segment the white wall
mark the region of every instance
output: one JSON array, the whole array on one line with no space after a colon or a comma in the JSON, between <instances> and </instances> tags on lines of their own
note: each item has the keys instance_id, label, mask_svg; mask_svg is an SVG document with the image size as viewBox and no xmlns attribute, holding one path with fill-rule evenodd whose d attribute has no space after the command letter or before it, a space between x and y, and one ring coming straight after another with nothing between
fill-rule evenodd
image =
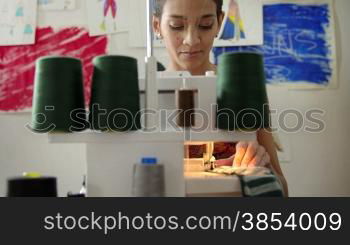
<instances>
[{"instance_id":1,"label":"white wall","mask_svg":"<svg viewBox=\"0 0 350 245\"><path fill-rule=\"evenodd\" d=\"M280 111L287 108L292 108L304 112L311 108L319 108L325 110L326 114L321 118L325 121L326 127L324 132L316 134L307 133L303 131L286 135L290 142L291 162L281 164L288 182L291 196L350 196L350 164L347 153L349 143L347 141L350 137L350 130L346 127L350 126L350 70L347 66L350 62L350 56L347 46L350 42L350 31L346 24L350 21L348 14L350 7L350 0L335 0L338 29L337 36L338 47L339 83L339 88L335 90L311 91L289 91L285 89L273 87L268 89L272 106ZM33 134L26 129L25 125L30 122L30 114L25 112L20 114L0 114L0 196L4 196L6 189L6 179L11 176L18 175L25 171L37 171L44 174L58 176L60 196L65 196L68 190L78 191L80 187L82 176L86 171L85 160L85 145L62 145L48 144L46 136ZM86 16L83 10L84 1L78 1L79 10L68 12L57 12L45 13L39 12L39 26L51 25L56 27L71 25L84 25ZM129 49L127 32L113 36L114 41L110 48L111 53L125 54L139 58L140 74L144 71L142 63L145 55L145 49ZM162 62L166 63L164 50L157 50ZM287 123L294 123L292 119Z\"/></svg>"}]
</instances>

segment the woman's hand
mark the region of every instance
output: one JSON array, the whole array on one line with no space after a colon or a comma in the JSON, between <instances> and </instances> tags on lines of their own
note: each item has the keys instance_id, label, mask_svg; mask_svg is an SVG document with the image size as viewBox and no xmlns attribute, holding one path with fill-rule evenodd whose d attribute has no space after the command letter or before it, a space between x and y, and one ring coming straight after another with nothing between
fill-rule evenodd
<instances>
[{"instance_id":1,"label":"woman's hand","mask_svg":"<svg viewBox=\"0 0 350 245\"><path fill-rule=\"evenodd\" d=\"M270 157L263 146L259 145L257 141L253 141L247 142L241 141L237 143L236 148L236 152L235 156L233 160L233 167L265 167L270 164Z\"/></svg>"},{"instance_id":2,"label":"woman's hand","mask_svg":"<svg viewBox=\"0 0 350 245\"><path fill-rule=\"evenodd\" d=\"M253 167L267 167L270 163L270 157L263 146L259 145L257 141L253 141L247 142L241 141L236 144L236 151L235 155L225 159L215 160L215 167L225 166L242 167L242 168Z\"/></svg>"}]
</instances>

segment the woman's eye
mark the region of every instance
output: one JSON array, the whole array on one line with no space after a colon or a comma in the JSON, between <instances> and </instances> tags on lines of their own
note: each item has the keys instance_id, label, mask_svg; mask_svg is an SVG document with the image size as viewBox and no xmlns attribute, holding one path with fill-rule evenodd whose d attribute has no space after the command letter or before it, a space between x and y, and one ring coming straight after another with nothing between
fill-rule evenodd
<instances>
[{"instance_id":1,"label":"woman's eye","mask_svg":"<svg viewBox=\"0 0 350 245\"><path fill-rule=\"evenodd\" d=\"M171 29L176 30L183 30L184 28L184 26L182 25L169 25Z\"/></svg>"},{"instance_id":2,"label":"woman's eye","mask_svg":"<svg viewBox=\"0 0 350 245\"><path fill-rule=\"evenodd\" d=\"M213 21L204 21L200 23L199 24L199 28L205 30L213 29L212 28L214 24Z\"/></svg>"},{"instance_id":3,"label":"woman's eye","mask_svg":"<svg viewBox=\"0 0 350 245\"><path fill-rule=\"evenodd\" d=\"M214 24L209 24L211 25L199 25L199 28L204 30L208 30L212 29L213 25Z\"/></svg>"}]
</instances>

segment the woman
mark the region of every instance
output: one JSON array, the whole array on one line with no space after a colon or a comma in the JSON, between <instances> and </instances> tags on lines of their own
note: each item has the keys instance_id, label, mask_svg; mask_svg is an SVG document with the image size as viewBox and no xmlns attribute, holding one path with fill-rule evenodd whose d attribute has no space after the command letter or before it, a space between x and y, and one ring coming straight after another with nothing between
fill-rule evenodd
<instances>
[{"instance_id":1,"label":"woman","mask_svg":"<svg viewBox=\"0 0 350 245\"><path fill-rule=\"evenodd\" d=\"M209 57L213 44L215 38L218 34L223 20L224 14L222 11L222 0L155 0L155 11L153 21L153 28L158 38L162 38L167 49L170 59L170 63L166 71L176 71L187 70L193 75L203 75L208 71L216 71L216 66L209 61ZM279 178L283 186L285 195L288 196L288 187L279 164L276 151L271 132L265 129L258 131L257 136L258 142L238 142L236 146L236 154L228 159L235 166L247 167L262 166L269 167Z\"/></svg>"}]
</instances>

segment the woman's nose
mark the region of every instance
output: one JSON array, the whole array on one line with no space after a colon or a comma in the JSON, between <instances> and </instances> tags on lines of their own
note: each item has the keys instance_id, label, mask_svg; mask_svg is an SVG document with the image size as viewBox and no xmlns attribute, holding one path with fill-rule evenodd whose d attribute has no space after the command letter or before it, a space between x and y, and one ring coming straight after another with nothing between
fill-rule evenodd
<instances>
[{"instance_id":1,"label":"woman's nose","mask_svg":"<svg viewBox=\"0 0 350 245\"><path fill-rule=\"evenodd\" d=\"M183 43L184 45L193 46L200 43L200 39L198 31L194 29L189 29L185 34L185 36L183 40Z\"/></svg>"}]
</instances>

